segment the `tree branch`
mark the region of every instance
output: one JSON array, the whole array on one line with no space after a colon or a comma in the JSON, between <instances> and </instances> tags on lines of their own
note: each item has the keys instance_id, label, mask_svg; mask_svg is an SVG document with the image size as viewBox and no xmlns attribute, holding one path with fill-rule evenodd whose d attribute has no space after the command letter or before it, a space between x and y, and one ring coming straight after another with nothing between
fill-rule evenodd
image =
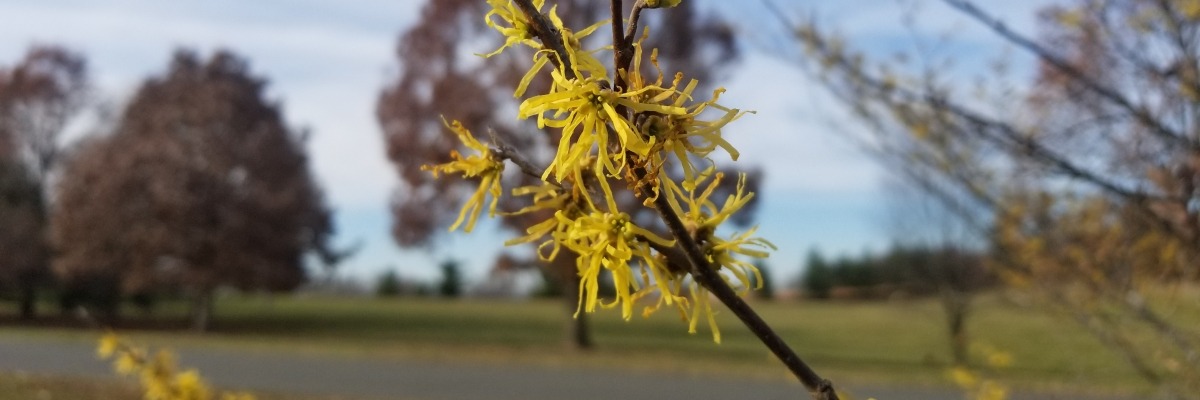
<instances>
[{"instance_id":1,"label":"tree branch","mask_svg":"<svg viewBox=\"0 0 1200 400\"><path fill-rule=\"evenodd\" d=\"M557 55L557 59L550 57L551 61L559 65L563 71L567 79L576 79L575 68L573 68L569 54L563 41L561 31L554 26L551 22L544 14L540 13L530 0L514 0L514 2L530 21L529 25L534 31L533 33L538 37L540 41Z\"/></svg>"},{"instance_id":2,"label":"tree branch","mask_svg":"<svg viewBox=\"0 0 1200 400\"><path fill-rule=\"evenodd\" d=\"M915 91L902 86L887 83L875 76L869 75L843 54L833 51L823 39L813 35L808 42L831 64L848 77L853 83L871 91L872 97L890 106L901 103L913 103L926 105L933 109L945 111L977 129L960 129L964 132L974 135L1016 153L1023 153L1030 159L1057 170L1070 177L1089 183L1106 192L1132 201L1155 200L1170 200L1159 196L1154 196L1136 189L1129 188L1101 176L1075 163L1034 139L1023 134L1009 123L996 120L970 110L935 93ZM800 32L800 28L790 24L792 32ZM889 99L890 94L900 96L901 100ZM789 23L781 16L784 23Z\"/></svg>"},{"instance_id":3,"label":"tree branch","mask_svg":"<svg viewBox=\"0 0 1200 400\"><path fill-rule=\"evenodd\" d=\"M1200 143L1190 140L1184 135L1164 125L1150 114L1144 107L1135 105L1132 101L1114 90L1089 77L1085 73L1051 52L1050 50L1007 28L1004 23L980 9L968 0L943 0L947 5L960 11L988 27L998 35L1012 43L1031 52L1041 60L1049 64L1062 73L1066 74L1089 90L1112 102L1121 108L1126 110L1140 122L1150 128L1151 132L1173 143L1179 144L1193 150L1200 150Z\"/></svg>"},{"instance_id":4,"label":"tree branch","mask_svg":"<svg viewBox=\"0 0 1200 400\"><path fill-rule=\"evenodd\" d=\"M797 355L782 339L725 281L720 275L716 266L711 265L700 246L690 235L680 219L674 212L664 194L654 200L655 207L691 263L691 272L694 279L706 288L733 312L805 386L815 400L837 400L838 397L830 381L822 378Z\"/></svg>"},{"instance_id":5,"label":"tree branch","mask_svg":"<svg viewBox=\"0 0 1200 400\"><path fill-rule=\"evenodd\" d=\"M837 395L830 381L822 378L804 362L770 327L725 281L719 273L719 266L712 265L695 239L691 237L679 216L672 209L664 194L655 198L654 207L676 240L689 262L693 278L706 288L733 312L792 372L805 386L815 400L838 400ZM560 35L551 34L556 31L545 16L537 13L530 0L513 0L526 15L535 33L543 43L557 53L560 59L569 59ZM620 57L622 47L628 46L631 42L620 36L619 11L614 18L614 29L616 70L615 83L624 84L619 71L627 70L632 57L624 58ZM647 173L644 169L637 168L633 170L639 180L644 179ZM620 1L613 0L614 7L619 9ZM574 77L573 71L567 71L568 77ZM636 25L631 23L631 29L636 30ZM672 251L664 255L678 254Z\"/></svg>"},{"instance_id":6,"label":"tree branch","mask_svg":"<svg viewBox=\"0 0 1200 400\"><path fill-rule=\"evenodd\" d=\"M623 62L628 51L628 43L623 36L622 5L622 0L610 0L610 12L612 21L611 23L614 52L614 65L619 66L628 64ZM619 92L624 90L625 83L623 78L620 73L622 70L617 67L613 82L613 90Z\"/></svg>"},{"instance_id":7,"label":"tree branch","mask_svg":"<svg viewBox=\"0 0 1200 400\"><path fill-rule=\"evenodd\" d=\"M492 144L491 151L494 155L502 160L508 160L519 167L524 174L540 180L544 174L544 169L538 167L532 163L521 154L520 151L510 145L498 136L495 130L489 127L488 132Z\"/></svg>"},{"instance_id":8,"label":"tree branch","mask_svg":"<svg viewBox=\"0 0 1200 400\"><path fill-rule=\"evenodd\" d=\"M637 29L642 11L646 8L645 0L637 0L632 9L628 21L628 26L626 29L624 36L624 41L627 43L632 43L634 42Z\"/></svg>"}]
</instances>

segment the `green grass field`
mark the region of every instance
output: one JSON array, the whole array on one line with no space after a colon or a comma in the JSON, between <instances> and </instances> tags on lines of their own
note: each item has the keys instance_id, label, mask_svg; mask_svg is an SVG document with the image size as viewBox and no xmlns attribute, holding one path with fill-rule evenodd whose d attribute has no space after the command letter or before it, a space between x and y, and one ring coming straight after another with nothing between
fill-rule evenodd
<instances>
[{"instance_id":1,"label":"green grass field","mask_svg":"<svg viewBox=\"0 0 1200 400\"><path fill-rule=\"evenodd\" d=\"M788 379L785 371L750 333L727 312L718 315L724 343L715 345L703 324L700 333L690 336L674 311L665 309L648 319L621 320L617 311L605 311L592 315L596 350L584 353L567 350L563 330L568 318L566 306L558 300L521 301L481 300L468 301L345 299L288 297L230 297L218 302L215 330L205 335L159 330L127 332L138 340L159 346L230 347L263 350L326 352L365 357L418 357L482 363L524 362L542 364L581 364L589 367L663 370L701 374L731 374L764 379ZM894 384L931 385L945 384L944 373L949 357L940 309L930 300L883 302L760 302L753 305L778 330L800 355L826 377ZM1115 355L1066 319L1018 307L989 294L980 299L968 327L973 340L1012 353L1014 365L994 376L1016 387L1056 390L1135 391L1145 388ZM92 340L97 333L79 329L52 328L53 335ZM0 334L45 335L48 328L25 327L0 329ZM176 305L162 308L159 318L175 318L182 313ZM1190 307L1174 310L1190 317L1200 316L1200 309ZM132 325L140 318L129 312Z\"/></svg>"}]
</instances>

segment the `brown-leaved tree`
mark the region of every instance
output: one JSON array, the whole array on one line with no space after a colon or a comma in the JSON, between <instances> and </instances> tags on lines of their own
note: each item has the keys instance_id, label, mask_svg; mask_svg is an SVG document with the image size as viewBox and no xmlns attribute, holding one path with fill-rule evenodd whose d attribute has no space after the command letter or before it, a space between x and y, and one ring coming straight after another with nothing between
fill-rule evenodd
<instances>
[{"instance_id":1,"label":"brown-leaved tree","mask_svg":"<svg viewBox=\"0 0 1200 400\"><path fill-rule=\"evenodd\" d=\"M307 134L287 126L279 106L265 97L266 80L251 73L247 60L227 51L217 51L206 60L189 51L176 52L165 74L146 79L124 111L113 134L90 139L64 170L53 220L53 239L59 251L54 267L65 282L90 276L109 276L123 294L177 287L193 298L192 327L201 331L209 325L214 290L224 285L246 290L283 291L293 289L305 280L304 256L312 250L324 258L337 257L327 246L332 230L329 210L310 170L304 146Z\"/></svg>"}]
</instances>

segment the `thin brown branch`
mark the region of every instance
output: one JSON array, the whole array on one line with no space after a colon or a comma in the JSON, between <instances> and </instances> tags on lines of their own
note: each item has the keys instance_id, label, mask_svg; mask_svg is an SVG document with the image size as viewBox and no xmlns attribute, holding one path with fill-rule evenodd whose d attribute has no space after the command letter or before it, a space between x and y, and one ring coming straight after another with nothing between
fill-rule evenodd
<instances>
[{"instance_id":1,"label":"thin brown branch","mask_svg":"<svg viewBox=\"0 0 1200 400\"><path fill-rule=\"evenodd\" d=\"M798 356L782 339L726 282L720 275L716 266L711 265L700 246L690 235L680 219L670 206L665 196L659 196L654 200L654 205L690 262L693 279L706 288L733 312L764 344L805 386L815 400L837 400L838 397L830 381L821 377Z\"/></svg>"},{"instance_id":2,"label":"thin brown branch","mask_svg":"<svg viewBox=\"0 0 1200 400\"><path fill-rule=\"evenodd\" d=\"M623 62L628 45L623 35L623 22L622 18L623 0L610 0L610 5L611 23L614 51L614 65L618 66L627 64ZM621 69L617 67L617 72L613 79L613 89L618 92L624 90L625 83L620 73Z\"/></svg>"},{"instance_id":3,"label":"thin brown branch","mask_svg":"<svg viewBox=\"0 0 1200 400\"><path fill-rule=\"evenodd\" d=\"M676 247L662 245L649 240L642 239L652 248L660 254L666 259L667 270L673 273L679 274L691 272L691 263L686 254Z\"/></svg>"},{"instance_id":4,"label":"thin brown branch","mask_svg":"<svg viewBox=\"0 0 1200 400\"><path fill-rule=\"evenodd\" d=\"M641 13L646 7L645 0L637 0L632 9L628 21L628 25L625 31L624 38L624 42L629 43L634 43L636 32L638 27Z\"/></svg>"},{"instance_id":5,"label":"thin brown branch","mask_svg":"<svg viewBox=\"0 0 1200 400\"><path fill-rule=\"evenodd\" d=\"M947 4L983 24L1004 39L1036 55L1039 59L1075 80L1089 90L1097 94L1130 113L1137 120L1148 127L1155 134L1173 143L1179 144L1194 150L1200 150L1200 143L1190 140L1184 135L1167 126L1150 114L1145 107L1136 105L1129 99L1107 86L1091 78L1083 72L1046 48L1011 30L1001 21L985 12L968 0L942 0Z\"/></svg>"},{"instance_id":6,"label":"thin brown branch","mask_svg":"<svg viewBox=\"0 0 1200 400\"><path fill-rule=\"evenodd\" d=\"M1070 178L1080 180L1105 192L1138 204L1145 204L1152 201L1187 201L1179 196L1166 196L1149 193L1141 189L1127 187L1069 159L1036 139L1025 135L1010 123L991 118L975 112L936 93L914 90L901 86L887 84L881 79L862 70L846 55L832 50L829 44L818 35L812 34L807 43L838 71L880 100L890 107L896 104L911 103L925 104L931 108L947 112L962 121L955 124L956 130L964 136L974 136L1016 154L1022 154L1033 162L1046 166ZM1161 214L1148 211L1145 206L1137 209L1143 212L1157 224L1181 239L1192 240L1190 234ZM795 25L788 25L790 30L801 36L802 29ZM781 21L785 24L791 23L779 14Z\"/></svg>"},{"instance_id":7,"label":"thin brown branch","mask_svg":"<svg viewBox=\"0 0 1200 400\"><path fill-rule=\"evenodd\" d=\"M566 78L573 79L577 77L573 68L569 54L563 41L561 31L555 27L548 17L538 11L536 7L532 4L531 0L514 0L514 2L530 21L529 25L534 31L533 33L538 37L542 44L554 52L558 57L551 57L551 61L559 65L560 69L564 72Z\"/></svg>"},{"instance_id":8,"label":"thin brown branch","mask_svg":"<svg viewBox=\"0 0 1200 400\"><path fill-rule=\"evenodd\" d=\"M614 65L616 66L613 78L613 87L614 91L621 92L625 90L627 85L626 78L633 54L632 41L626 39L623 33L622 18L621 20L623 8L621 0L610 0L610 10L612 21L612 30L614 54ZM624 105L618 105L617 110L618 114L629 117L629 110ZM630 27L636 29L636 25L631 24ZM642 0L638 0L638 3L642 3Z\"/></svg>"},{"instance_id":9,"label":"thin brown branch","mask_svg":"<svg viewBox=\"0 0 1200 400\"><path fill-rule=\"evenodd\" d=\"M498 136L494 129L489 127L488 131L491 142L491 152L497 157L502 160L508 160L520 168L523 173L537 179L541 179L544 174L544 169L538 167L532 163L518 150L510 145Z\"/></svg>"},{"instance_id":10,"label":"thin brown branch","mask_svg":"<svg viewBox=\"0 0 1200 400\"><path fill-rule=\"evenodd\" d=\"M1123 186L1071 161L1071 160L1021 132L1010 123L993 119L972 111L936 93L914 90L904 87L886 83L880 78L870 75L856 66L855 62L845 55L832 50L828 43L814 35L809 43L842 73L846 74L848 78L877 94L879 99L889 105L900 102L925 104L934 109L946 111L970 126L961 130L1015 152L1025 154L1031 159L1053 168L1070 177L1087 182L1109 193L1134 201L1150 200L1156 198L1144 192ZM799 27L791 24L790 29L794 32L801 32ZM896 95L901 100L890 100L888 95ZM787 23L786 19L780 16L781 20Z\"/></svg>"}]
</instances>

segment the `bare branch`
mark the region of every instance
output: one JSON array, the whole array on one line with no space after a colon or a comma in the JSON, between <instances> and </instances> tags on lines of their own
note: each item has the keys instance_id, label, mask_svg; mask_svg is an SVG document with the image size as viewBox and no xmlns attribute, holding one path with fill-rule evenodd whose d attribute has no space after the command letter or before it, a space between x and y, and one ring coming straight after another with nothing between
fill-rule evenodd
<instances>
[{"instance_id":1,"label":"bare branch","mask_svg":"<svg viewBox=\"0 0 1200 400\"><path fill-rule=\"evenodd\" d=\"M488 132L492 145L491 152L502 160L508 160L519 167L523 173L537 179L541 179L544 174L544 169L538 167L532 163L518 150L499 137L495 130L489 127Z\"/></svg>"},{"instance_id":2,"label":"bare branch","mask_svg":"<svg viewBox=\"0 0 1200 400\"><path fill-rule=\"evenodd\" d=\"M628 25L625 31L624 38L624 42L628 43L632 43L634 42L637 29L642 11L646 8L645 0L637 0L632 9L628 21Z\"/></svg>"},{"instance_id":3,"label":"bare branch","mask_svg":"<svg viewBox=\"0 0 1200 400\"><path fill-rule=\"evenodd\" d=\"M1138 190L1125 187L1076 164L1034 139L1024 135L1010 124L990 118L949 101L936 93L920 92L885 82L880 78L868 74L856 66L853 61L842 55L836 55L823 40L815 38L810 42L823 55L834 57L826 61L833 63L843 73L847 74L850 79L875 93L883 95L892 93L902 98L901 100L891 100L881 97L882 101L892 104L897 102L906 103L921 103L947 112L978 129L964 129L964 131L977 135L994 144L1026 154L1031 159L1056 169L1066 175L1090 183L1111 194L1135 201L1154 199L1150 194ZM800 32L799 28L793 25L789 28L794 32ZM788 22L780 16L781 21Z\"/></svg>"},{"instance_id":4,"label":"bare branch","mask_svg":"<svg viewBox=\"0 0 1200 400\"><path fill-rule=\"evenodd\" d=\"M942 0L948 5L959 10L987 26L997 34L1012 43L1033 53L1040 59L1067 75L1091 91L1110 101L1128 112L1140 122L1150 128L1153 133L1173 143L1185 146L1193 150L1200 150L1200 144L1193 140L1189 140L1185 135L1166 126L1148 112L1144 107L1136 105L1129 99L1112 89L1088 77L1085 73L1051 52L1050 50L1011 30L1001 21L985 12L968 0Z\"/></svg>"},{"instance_id":5,"label":"bare branch","mask_svg":"<svg viewBox=\"0 0 1200 400\"><path fill-rule=\"evenodd\" d=\"M626 57L626 53L629 52L629 41L625 40L622 17L623 4L623 0L610 0L610 5L611 23L614 52L614 65L624 65L623 61ZM619 72L622 70L618 67L616 76L614 76L614 90L621 91L624 87L624 83Z\"/></svg>"},{"instance_id":6,"label":"bare branch","mask_svg":"<svg viewBox=\"0 0 1200 400\"><path fill-rule=\"evenodd\" d=\"M711 265L700 246L689 234L679 217L674 212L665 196L658 196L654 202L655 209L659 212L678 244L682 248L692 265L692 275L695 280L706 288L733 312L789 369L806 387L815 400L834 400L838 399L831 382L821 377L798 356L782 339L721 277L716 266Z\"/></svg>"},{"instance_id":7,"label":"bare branch","mask_svg":"<svg viewBox=\"0 0 1200 400\"><path fill-rule=\"evenodd\" d=\"M571 60L565 44L563 41L561 31L557 29L545 15L539 12L530 0L514 0L514 2L526 16L529 20L530 26L543 45L548 47L559 57L550 57L551 61L557 64L561 63L560 67L567 79L576 79L575 70L571 64Z\"/></svg>"}]
</instances>

